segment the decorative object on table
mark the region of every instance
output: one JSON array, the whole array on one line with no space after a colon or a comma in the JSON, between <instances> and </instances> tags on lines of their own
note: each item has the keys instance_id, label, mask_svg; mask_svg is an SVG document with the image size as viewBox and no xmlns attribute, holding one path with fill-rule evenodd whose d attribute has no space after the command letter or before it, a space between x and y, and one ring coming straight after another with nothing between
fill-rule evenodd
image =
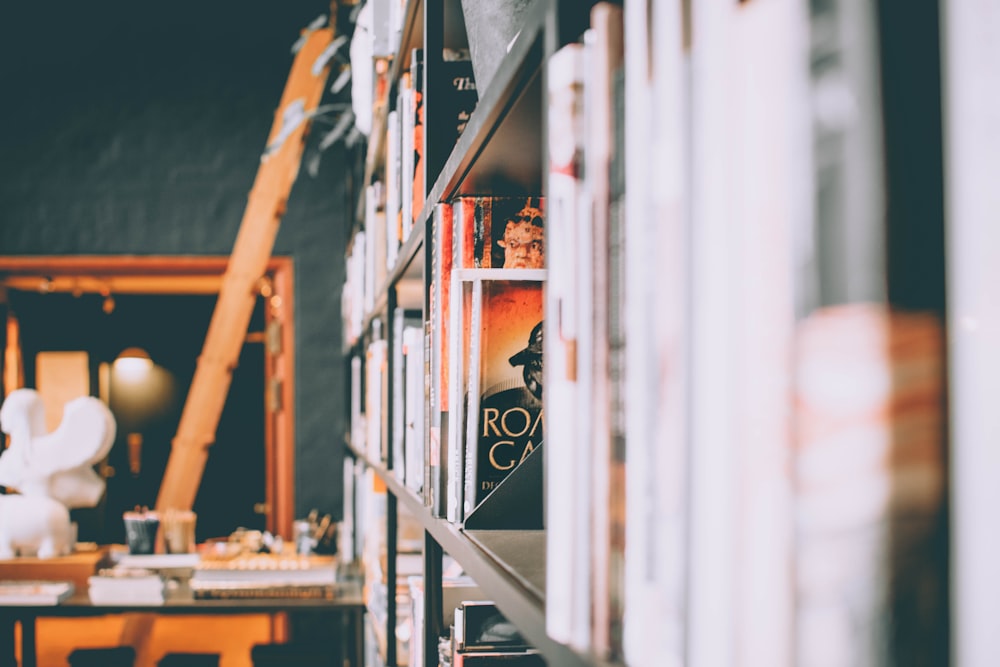
<instances>
[{"instance_id":1,"label":"decorative object on table","mask_svg":"<svg viewBox=\"0 0 1000 667\"><path fill-rule=\"evenodd\" d=\"M110 410L97 398L86 396L73 399L65 405L63 419L52 433L45 430L45 410L40 395L32 389L16 389L9 394L0 409L0 430L10 436L10 444L0 457L0 485L19 492L0 497L0 558L10 558L17 555L49 558L71 553L74 540L68 509L96 506L105 491L105 483L92 467L107 455L115 439L116 423Z\"/></svg>"},{"instance_id":2,"label":"decorative object on table","mask_svg":"<svg viewBox=\"0 0 1000 667\"><path fill-rule=\"evenodd\" d=\"M293 542L296 552L301 555L308 555L312 553L333 553L335 549L336 524L332 520L332 516L328 514L319 517L319 510L312 509L306 519L298 519L293 524Z\"/></svg>"},{"instance_id":3,"label":"decorative object on table","mask_svg":"<svg viewBox=\"0 0 1000 667\"><path fill-rule=\"evenodd\" d=\"M158 514L145 508L137 508L133 511L125 512L123 518L128 549L130 554L154 554L157 533L160 525L160 519Z\"/></svg>"},{"instance_id":4,"label":"decorative object on table","mask_svg":"<svg viewBox=\"0 0 1000 667\"><path fill-rule=\"evenodd\" d=\"M187 510L166 509L161 516L161 520L165 549L168 554L175 554L194 553L196 548L195 529L197 516L193 511Z\"/></svg>"}]
</instances>

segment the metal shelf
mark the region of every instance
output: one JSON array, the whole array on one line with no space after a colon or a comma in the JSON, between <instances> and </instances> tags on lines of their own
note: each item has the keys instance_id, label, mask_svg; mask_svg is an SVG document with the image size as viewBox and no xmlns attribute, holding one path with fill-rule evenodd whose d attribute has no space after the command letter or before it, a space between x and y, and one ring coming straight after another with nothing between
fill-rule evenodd
<instances>
[{"instance_id":1,"label":"metal shelf","mask_svg":"<svg viewBox=\"0 0 1000 667\"><path fill-rule=\"evenodd\" d=\"M543 28L552 4L551 0L536 2L525 18L525 25L476 106L467 125L430 189L423 208L416 222L418 227L429 219L436 203L465 193L488 194L493 188L493 184L499 180L502 188L509 188L512 183L526 192L540 193L543 150L540 128L542 124L540 83L538 75L543 59Z\"/></svg>"},{"instance_id":2,"label":"metal shelf","mask_svg":"<svg viewBox=\"0 0 1000 667\"><path fill-rule=\"evenodd\" d=\"M447 554L455 559L533 646L545 656L550 665L568 666L613 667L612 663L576 651L554 640L546 634L544 595L545 531L535 530L516 531L494 530L464 531L460 526L432 515L419 496L401 483L383 464L372 461L359 451L349 448L352 455L374 471L388 489L411 513Z\"/></svg>"}]
</instances>

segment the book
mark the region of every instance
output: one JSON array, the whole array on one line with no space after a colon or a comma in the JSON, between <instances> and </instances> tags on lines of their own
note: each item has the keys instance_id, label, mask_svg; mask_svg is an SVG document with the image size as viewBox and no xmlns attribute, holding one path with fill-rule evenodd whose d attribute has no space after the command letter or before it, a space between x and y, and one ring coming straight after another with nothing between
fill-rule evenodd
<instances>
[{"instance_id":1,"label":"book","mask_svg":"<svg viewBox=\"0 0 1000 667\"><path fill-rule=\"evenodd\" d=\"M590 625L588 565L579 561L591 552L589 518L587 490L591 486L589 409L580 411L588 397L581 385L581 375L591 376L590 359L581 349L581 338L588 340L589 317L583 312L590 307L593 296L590 270L592 263L588 246L593 237L583 180L585 135L583 111L584 67L584 46L573 42L556 51L547 63L546 103L548 111L548 177L547 264L549 271L545 309L544 353L545 357L545 410L548 421L555 426L546 441L545 491L546 561L546 630L555 640L585 647ZM581 625L582 614L589 618Z\"/></svg>"},{"instance_id":2,"label":"book","mask_svg":"<svg viewBox=\"0 0 1000 667\"><path fill-rule=\"evenodd\" d=\"M384 461L389 438L385 422L387 415L383 408L388 389L387 375L388 371L388 343L384 340L375 340L368 344L365 363L365 416L366 434L365 451L370 461Z\"/></svg>"},{"instance_id":3,"label":"book","mask_svg":"<svg viewBox=\"0 0 1000 667\"><path fill-rule=\"evenodd\" d=\"M544 197L468 196L452 200L452 266L450 299L457 299L455 271L470 269L539 270L545 267L545 230ZM458 359L473 361L469 356L470 301L461 315L455 303L449 303L448 355L453 360L448 369L448 386L450 410L447 445L446 506L448 519L458 522L479 502L479 492L471 493L467 503L464 497L466 490L477 483L478 452L468 453L474 442L468 436L469 423L465 418L466 414L476 415L477 408L465 405L469 390L468 366L458 367ZM472 393L477 399L480 388Z\"/></svg>"},{"instance_id":4,"label":"book","mask_svg":"<svg viewBox=\"0 0 1000 667\"><path fill-rule=\"evenodd\" d=\"M538 269L545 268L545 203L543 197L486 196L462 196L452 201L455 230L453 236L453 264L455 268L521 268Z\"/></svg>"},{"instance_id":5,"label":"book","mask_svg":"<svg viewBox=\"0 0 1000 667\"><path fill-rule=\"evenodd\" d=\"M344 341L347 346L354 344L360 335L365 312L365 292L367 284L365 276L366 253L365 248L365 234L363 230L356 233L352 239L346 264L345 282L342 289L342 313L344 325L343 330Z\"/></svg>"},{"instance_id":6,"label":"book","mask_svg":"<svg viewBox=\"0 0 1000 667\"><path fill-rule=\"evenodd\" d=\"M117 566L99 570L97 574L88 578L88 595L93 605L139 604L159 605L164 603L165 582L163 577L149 570Z\"/></svg>"},{"instance_id":7,"label":"book","mask_svg":"<svg viewBox=\"0 0 1000 667\"><path fill-rule=\"evenodd\" d=\"M796 543L794 575L798 639L796 657L798 662L829 656L831 646L837 645L839 661L891 663L894 658L904 658L900 664L912 664L943 649L936 632L946 603L937 545L944 535L940 521L947 491L944 400L945 360L944 331L936 314L897 311L885 304L855 303L818 308L797 325L795 349ZM889 638L885 618L894 618L893 628L907 628L919 633L905 643Z\"/></svg>"},{"instance_id":8,"label":"book","mask_svg":"<svg viewBox=\"0 0 1000 667\"><path fill-rule=\"evenodd\" d=\"M392 401L393 405L391 430L393 455L392 460L392 469L397 479L405 483L406 475L405 439L407 422L406 415L406 369L404 332L408 329L420 325L420 312L397 307L393 316L393 358Z\"/></svg>"},{"instance_id":9,"label":"book","mask_svg":"<svg viewBox=\"0 0 1000 667\"><path fill-rule=\"evenodd\" d=\"M475 651L506 651L527 649L531 647L514 625L503 614L492 601L465 600L454 609L454 632L453 637L456 650Z\"/></svg>"},{"instance_id":10,"label":"book","mask_svg":"<svg viewBox=\"0 0 1000 667\"><path fill-rule=\"evenodd\" d=\"M336 561L332 556L304 555L248 554L234 558L203 559L195 569L190 581L190 586L196 599L256 598L334 598L336 591Z\"/></svg>"},{"instance_id":11,"label":"book","mask_svg":"<svg viewBox=\"0 0 1000 667\"><path fill-rule=\"evenodd\" d=\"M395 264L399 247L403 240L401 201L402 155L400 113L398 109L393 109L387 113L386 126L386 162L385 167L386 189L386 199L385 212L387 223L387 265L392 268Z\"/></svg>"},{"instance_id":12,"label":"book","mask_svg":"<svg viewBox=\"0 0 1000 667\"><path fill-rule=\"evenodd\" d=\"M425 402L424 398L425 386L424 353L424 326L404 326L403 335L404 381L404 443L403 464L405 468L405 485L416 493L420 493L423 487Z\"/></svg>"},{"instance_id":13,"label":"book","mask_svg":"<svg viewBox=\"0 0 1000 667\"><path fill-rule=\"evenodd\" d=\"M402 240L405 242L423 208L426 195L426 178L424 160L425 150L424 135L423 96L424 58L422 49L411 50L410 67L401 83L398 107L401 115L402 131L401 137L402 229Z\"/></svg>"},{"instance_id":14,"label":"book","mask_svg":"<svg viewBox=\"0 0 1000 667\"><path fill-rule=\"evenodd\" d=\"M273 585L254 582L214 582L210 584L199 584L192 581L191 586L195 600L228 599L325 599L330 600L336 598L336 587L332 585L320 584L283 585L277 584Z\"/></svg>"},{"instance_id":15,"label":"book","mask_svg":"<svg viewBox=\"0 0 1000 667\"><path fill-rule=\"evenodd\" d=\"M437 65L442 69L435 75L442 77L447 83L438 90L445 96L435 104L435 115L440 115L442 121L434 127L441 128L442 135L439 140L444 146L453 147L461 135L469 121L478 101L478 94L471 61L465 53L462 57L447 58ZM431 178L437 178L435 173Z\"/></svg>"},{"instance_id":16,"label":"book","mask_svg":"<svg viewBox=\"0 0 1000 667\"><path fill-rule=\"evenodd\" d=\"M429 329L430 345L429 433L425 483L425 504L432 508L434 515L442 517L446 515L447 448L449 439L451 393L449 389L450 365L451 274L453 263L453 206L449 203L439 203L435 207L432 219L432 256Z\"/></svg>"},{"instance_id":17,"label":"book","mask_svg":"<svg viewBox=\"0 0 1000 667\"><path fill-rule=\"evenodd\" d=\"M337 555L341 562L347 564L353 564L356 559L355 524L356 515L355 490L355 459L351 456L345 456L343 460L342 478L343 482L343 517L337 528Z\"/></svg>"},{"instance_id":18,"label":"book","mask_svg":"<svg viewBox=\"0 0 1000 667\"><path fill-rule=\"evenodd\" d=\"M544 667L546 663L544 657L535 650L526 650L522 651L511 651L507 652L499 651L484 652L474 651L455 651L453 658L452 667L487 667L516 665L520 667Z\"/></svg>"},{"instance_id":19,"label":"book","mask_svg":"<svg viewBox=\"0 0 1000 667\"><path fill-rule=\"evenodd\" d=\"M401 74L398 86L396 108L399 114L400 134L400 155L399 159L400 169L400 211L399 226L401 237L405 242L411 224L413 213L414 190L415 148L414 140L416 120L415 84L411 71L405 71Z\"/></svg>"},{"instance_id":20,"label":"book","mask_svg":"<svg viewBox=\"0 0 1000 667\"><path fill-rule=\"evenodd\" d=\"M376 292L384 287L386 275L386 221L384 207L384 185L379 181L367 186L365 193L366 197L365 220L365 268L364 272L365 280L365 312L370 312L374 308Z\"/></svg>"},{"instance_id":21,"label":"book","mask_svg":"<svg viewBox=\"0 0 1000 667\"><path fill-rule=\"evenodd\" d=\"M59 604L73 594L75 587L71 581L39 580L0 580L0 606L50 606Z\"/></svg>"},{"instance_id":22,"label":"book","mask_svg":"<svg viewBox=\"0 0 1000 667\"><path fill-rule=\"evenodd\" d=\"M590 252L592 295L589 323L591 352L581 351L592 362L590 399L583 399L590 405L592 476L590 497L591 541L589 566L584 568L591 576L591 645L597 654L613 658L621 656L622 586L616 579L623 561L624 523L619 513L624 507L624 426L621 422L621 384L623 377L624 330L621 325L624 296L622 273L624 241L619 218L612 223L612 196L621 198L625 183L617 182L613 191L611 181L612 159L621 160L621 143L615 156L615 121L621 126L623 118L615 118L615 75L621 68L623 57L622 7L599 1L591 10L591 27L584 34L586 71L591 73L584 87L584 113L586 129L584 181L591 203L592 246ZM580 263L589 261L581 252Z\"/></svg>"},{"instance_id":23,"label":"book","mask_svg":"<svg viewBox=\"0 0 1000 667\"><path fill-rule=\"evenodd\" d=\"M456 299L460 296L456 318L462 322L462 351L456 362L456 378L463 381L464 395L456 416L463 426L464 471L462 518L466 516L537 447L544 441L543 382L543 300L544 272L539 270L455 270Z\"/></svg>"}]
</instances>

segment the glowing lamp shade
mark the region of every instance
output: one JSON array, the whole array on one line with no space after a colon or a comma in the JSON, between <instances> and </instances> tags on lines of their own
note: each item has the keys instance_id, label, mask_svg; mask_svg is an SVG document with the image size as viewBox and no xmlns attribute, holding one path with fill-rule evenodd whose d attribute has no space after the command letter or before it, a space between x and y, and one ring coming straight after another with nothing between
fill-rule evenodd
<instances>
[{"instance_id":1,"label":"glowing lamp shade","mask_svg":"<svg viewBox=\"0 0 1000 667\"><path fill-rule=\"evenodd\" d=\"M127 375L143 374L154 365L149 354L141 348L137 347L128 347L121 352L115 360L114 364L116 369Z\"/></svg>"}]
</instances>

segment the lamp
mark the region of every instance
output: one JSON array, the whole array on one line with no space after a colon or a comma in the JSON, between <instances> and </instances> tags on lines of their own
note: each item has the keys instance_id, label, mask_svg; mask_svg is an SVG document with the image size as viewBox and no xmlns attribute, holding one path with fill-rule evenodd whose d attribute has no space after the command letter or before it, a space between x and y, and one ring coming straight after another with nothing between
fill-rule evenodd
<instances>
[{"instance_id":1,"label":"lamp","mask_svg":"<svg viewBox=\"0 0 1000 667\"><path fill-rule=\"evenodd\" d=\"M114 362L115 367L127 375L139 374L143 373L154 364L149 354L144 349L137 347L127 347L119 353Z\"/></svg>"},{"instance_id":2,"label":"lamp","mask_svg":"<svg viewBox=\"0 0 1000 667\"><path fill-rule=\"evenodd\" d=\"M143 348L132 346L126 348L120 352L115 361L132 359L137 360L143 360L148 362L152 362L150 355Z\"/></svg>"}]
</instances>

